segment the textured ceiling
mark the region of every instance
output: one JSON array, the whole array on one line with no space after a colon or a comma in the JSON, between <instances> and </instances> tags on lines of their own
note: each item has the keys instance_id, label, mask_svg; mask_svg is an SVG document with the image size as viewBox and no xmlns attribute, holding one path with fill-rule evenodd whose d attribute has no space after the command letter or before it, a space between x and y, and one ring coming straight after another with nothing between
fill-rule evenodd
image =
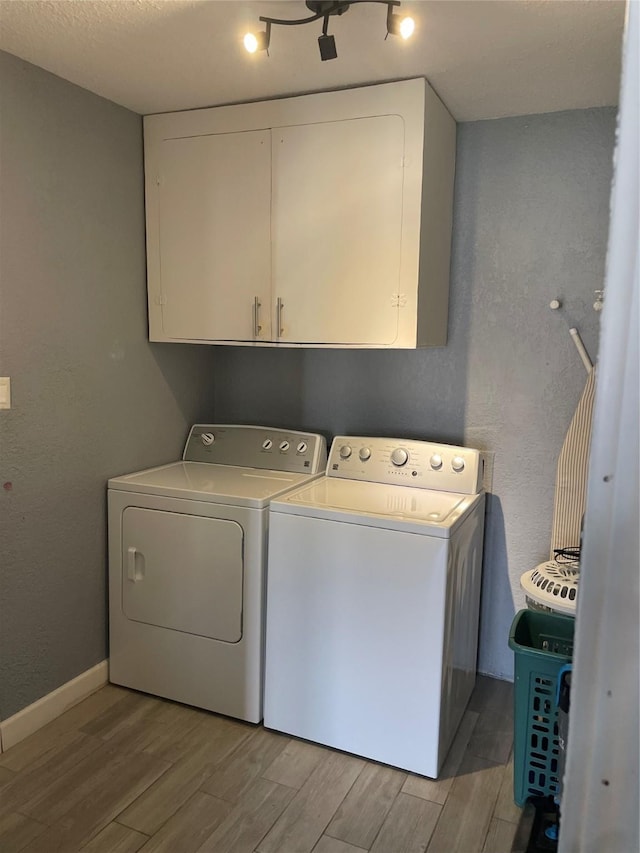
<instances>
[{"instance_id":1,"label":"textured ceiling","mask_svg":"<svg viewBox=\"0 0 640 853\"><path fill-rule=\"evenodd\" d=\"M624 3L617 0L448 0L403 2L402 10L416 17L416 33L408 43L395 36L384 41L386 8L377 4L356 5L330 23L338 47L338 59L321 63L316 42L321 22L299 27L273 27L270 54L247 55L241 44L246 30L257 30L259 14L290 18L309 15L302 0L279 2L188 0L0 0L0 48L141 114L194 108L425 75L459 121L617 104Z\"/></svg>"}]
</instances>

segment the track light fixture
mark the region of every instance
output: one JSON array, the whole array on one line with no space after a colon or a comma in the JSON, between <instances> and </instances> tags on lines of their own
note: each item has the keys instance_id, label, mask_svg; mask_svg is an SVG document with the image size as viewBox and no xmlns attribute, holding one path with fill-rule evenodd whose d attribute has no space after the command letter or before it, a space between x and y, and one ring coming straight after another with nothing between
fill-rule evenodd
<instances>
[{"instance_id":1,"label":"track light fixture","mask_svg":"<svg viewBox=\"0 0 640 853\"><path fill-rule=\"evenodd\" d=\"M266 25L266 30L257 34L247 33L244 38L244 46L248 52L253 53L259 50L268 50L269 46L271 25L294 26L309 23L323 19L322 33L318 39L321 60L324 61L337 58L335 36L328 34L329 17L337 15L342 15L353 5L366 2L381 3L387 6L387 32L385 39L389 35L400 35L403 39L407 39L413 34L415 27L413 19L409 17L401 18L393 12L393 7L400 7L400 0L332 0L306 0L306 6L312 13L310 17L299 19L279 19L262 16L258 19Z\"/></svg>"},{"instance_id":2,"label":"track light fixture","mask_svg":"<svg viewBox=\"0 0 640 853\"><path fill-rule=\"evenodd\" d=\"M401 16L393 14L393 6L389 3L387 15L387 35L400 35L405 41L413 34L415 27L414 19L410 17L399 18Z\"/></svg>"},{"instance_id":3,"label":"track light fixture","mask_svg":"<svg viewBox=\"0 0 640 853\"><path fill-rule=\"evenodd\" d=\"M335 41L335 36L327 34L329 15L325 15L323 23L322 35L318 39L318 43L322 62L323 61L337 58L337 51Z\"/></svg>"},{"instance_id":4,"label":"track light fixture","mask_svg":"<svg viewBox=\"0 0 640 853\"><path fill-rule=\"evenodd\" d=\"M256 34L252 33L247 33L244 37L243 42L246 50L250 53L254 53L259 50L266 50L268 55L268 52L270 38L271 22L267 22L265 31Z\"/></svg>"}]
</instances>

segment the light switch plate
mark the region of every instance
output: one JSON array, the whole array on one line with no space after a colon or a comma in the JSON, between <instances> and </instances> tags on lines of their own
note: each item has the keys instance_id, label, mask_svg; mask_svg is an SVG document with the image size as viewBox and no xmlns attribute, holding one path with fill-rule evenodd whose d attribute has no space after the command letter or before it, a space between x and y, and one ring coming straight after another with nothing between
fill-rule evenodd
<instances>
[{"instance_id":1,"label":"light switch plate","mask_svg":"<svg viewBox=\"0 0 640 853\"><path fill-rule=\"evenodd\" d=\"M0 409L11 409L11 400L10 377L0 377Z\"/></svg>"}]
</instances>

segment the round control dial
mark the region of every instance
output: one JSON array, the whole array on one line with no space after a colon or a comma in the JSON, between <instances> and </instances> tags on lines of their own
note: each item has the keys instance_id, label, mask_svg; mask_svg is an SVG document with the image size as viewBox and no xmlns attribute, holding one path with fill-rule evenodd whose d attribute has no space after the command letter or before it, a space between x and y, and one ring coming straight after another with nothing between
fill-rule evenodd
<instances>
[{"instance_id":1,"label":"round control dial","mask_svg":"<svg viewBox=\"0 0 640 853\"><path fill-rule=\"evenodd\" d=\"M370 448L366 447L364 447L360 449L359 453L359 457L362 462L367 461L371 456L371 452Z\"/></svg>"},{"instance_id":2,"label":"round control dial","mask_svg":"<svg viewBox=\"0 0 640 853\"><path fill-rule=\"evenodd\" d=\"M433 454L430 458L430 465L433 470L438 470L442 468L443 462L442 456L439 454Z\"/></svg>"},{"instance_id":3,"label":"round control dial","mask_svg":"<svg viewBox=\"0 0 640 853\"><path fill-rule=\"evenodd\" d=\"M279 445L279 450L283 452L285 452L289 450L290 446L290 442L286 440L283 440Z\"/></svg>"},{"instance_id":4,"label":"round control dial","mask_svg":"<svg viewBox=\"0 0 640 853\"><path fill-rule=\"evenodd\" d=\"M303 441L301 441L297 446L297 453L302 454L303 454L307 451L308 447L307 443Z\"/></svg>"},{"instance_id":5,"label":"round control dial","mask_svg":"<svg viewBox=\"0 0 640 853\"><path fill-rule=\"evenodd\" d=\"M451 463L452 469L456 472L462 472L465 466L465 462L463 458L459 456L454 456Z\"/></svg>"},{"instance_id":6,"label":"round control dial","mask_svg":"<svg viewBox=\"0 0 640 853\"><path fill-rule=\"evenodd\" d=\"M262 444L262 449L266 450L270 450L273 446L273 441L270 439L265 439Z\"/></svg>"},{"instance_id":7,"label":"round control dial","mask_svg":"<svg viewBox=\"0 0 640 853\"><path fill-rule=\"evenodd\" d=\"M395 467L402 467L407 463L408 459L408 454L406 450L402 448L397 448L392 451L391 457L391 461Z\"/></svg>"},{"instance_id":8,"label":"round control dial","mask_svg":"<svg viewBox=\"0 0 640 853\"><path fill-rule=\"evenodd\" d=\"M203 445L208 446L212 445L216 439L212 433L201 433L201 440Z\"/></svg>"},{"instance_id":9,"label":"round control dial","mask_svg":"<svg viewBox=\"0 0 640 853\"><path fill-rule=\"evenodd\" d=\"M352 448L348 445L342 445L340 448L340 455L341 459L345 460L349 458L352 454Z\"/></svg>"}]
</instances>

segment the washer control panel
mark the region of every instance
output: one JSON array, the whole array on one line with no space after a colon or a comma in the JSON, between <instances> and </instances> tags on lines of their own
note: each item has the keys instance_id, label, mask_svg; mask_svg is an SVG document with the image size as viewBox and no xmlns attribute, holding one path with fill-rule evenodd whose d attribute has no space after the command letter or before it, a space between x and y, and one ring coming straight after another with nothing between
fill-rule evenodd
<instances>
[{"instance_id":1,"label":"washer control panel","mask_svg":"<svg viewBox=\"0 0 640 853\"><path fill-rule=\"evenodd\" d=\"M322 435L290 430L254 426L197 424L191 428L184 450L182 460L297 473L317 473L325 471L327 452L326 440Z\"/></svg>"},{"instance_id":2,"label":"washer control panel","mask_svg":"<svg viewBox=\"0 0 640 853\"><path fill-rule=\"evenodd\" d=\"M482 490L483 474L483 458L481 452L475 449L423 441L351 436L336 436L333 441L328 459L327 476L381 483L401 485L464 494L477 494Z\"/></svg>"}]
</instances>

